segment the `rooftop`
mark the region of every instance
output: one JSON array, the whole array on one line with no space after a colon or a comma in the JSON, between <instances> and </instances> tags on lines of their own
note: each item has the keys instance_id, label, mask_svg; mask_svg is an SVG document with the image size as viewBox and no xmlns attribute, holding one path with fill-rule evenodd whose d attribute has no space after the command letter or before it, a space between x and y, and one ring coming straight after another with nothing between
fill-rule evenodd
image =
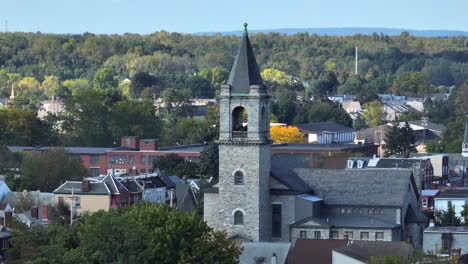
<instances>
[{"instance_id":1,"label":"rooftop","mask_svg":"<svg viewBox=\"0 0 468 264\"><path fill-rule=\"evenodd\" d=\"M354 130L353 128L349 127L333 122L320 122L316 123L311 123L295 125L302 131L300 132L314 133L335 132L353 132Z\"/></svg>"},{"instance_id":2,"label":"rooftop","mask_svg":"<svg viewBox=\"0 0 468 264\"><path fill-rule=\"evenodd\" d=\"M411 243L409 243L402 241L368 241L356 240L351 243L339 248L335 249L335 251L348 256L359 260L364 262L368 262L372 257L395 256L395 255L400 256L407 260L414 254L415 250Z\"/></svg>"},{"instance_id":3,"label":"rooftop","mask_svg":"<svg viewBox=\"0 0 468 264\"><path fill-rule=\"evenodd\" d=\"M443 198L468 198L468 190L446 190L442 192L441 192L436 199Z\"/></svg>"},{"instance_id":4,"label":"rooftop","mask_svg":"<svg viewBox=\"0 0 468 264\"><path fill-rule=\"evenodd\" d=\"M346 245L348 241L344 240L335 240L317 239L319 240L311 239L297 239L292 249L290 254L289 259L291 263L300 264L310 264L312 259L315 263L328 264L332 264L332 250Z\"/></svg>"},{"instance_id":5,"label":"rooftop","mask_svg":"<svg viewBox=\"0 0 468 264\"><path fill-rule=\"evenodd\" d=\"M467 233L468 235L468 226L432 226L434 227L429 226L423 231L425 232L444 233Z\"/></svg>"}]
</instances>

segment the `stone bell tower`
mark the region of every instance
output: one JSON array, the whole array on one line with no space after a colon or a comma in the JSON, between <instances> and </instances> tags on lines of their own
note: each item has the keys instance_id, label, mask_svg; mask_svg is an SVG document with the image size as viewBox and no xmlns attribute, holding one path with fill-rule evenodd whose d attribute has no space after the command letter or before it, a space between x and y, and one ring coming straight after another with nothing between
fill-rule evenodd
<instances>
[{"instance_id":1,"label":"stone bell tower","mask_svg":"<svg viewBox=\"0 0 468 264\"><path fill-rule=\"evenodd\" d=\"M268 92L263 84L247 32L247 24L244 24L244 35L234 62L227 85L221 85L220 102L220 134L218 142L219 146L219 182L211 188L212 193L205 193L205 219L209 225L219 230L225 230L230 235L237 235L253 241L267 241L270 236L269 231L271 222L269 187L271 148L269 129L270 105Z\"/></svg>"}]
</instances>

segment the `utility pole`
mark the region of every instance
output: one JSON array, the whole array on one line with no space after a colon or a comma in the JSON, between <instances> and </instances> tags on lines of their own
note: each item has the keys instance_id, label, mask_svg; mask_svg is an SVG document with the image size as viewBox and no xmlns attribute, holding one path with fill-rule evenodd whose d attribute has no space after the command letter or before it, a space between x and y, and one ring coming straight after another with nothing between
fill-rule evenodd
<instances>
[{"instance_id":1,"label":"utility pole","mask_svg":"<svg viewBox=\"0 0 468 264\"><path fill-rule=\"evenodd\" d=\"M65 190L71 191L71 195L70 210L70 226L72 225L73 221L73 210L75 205L74 204L74 192L75 190L79 190L81 189L69 188L65 188Z\"/></svg>"}]
</instances>

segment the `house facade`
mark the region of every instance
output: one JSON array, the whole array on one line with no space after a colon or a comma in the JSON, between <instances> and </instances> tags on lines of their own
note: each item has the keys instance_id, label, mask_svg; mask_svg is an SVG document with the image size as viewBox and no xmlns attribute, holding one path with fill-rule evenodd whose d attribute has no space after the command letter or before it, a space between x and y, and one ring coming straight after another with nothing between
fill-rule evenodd
<instances>
[{"instance_id":1,"label":"house facade","mask_svg":"<svg viewBox=\"0 0 468 264\"><path fill-rule=\"evenodd\" d=\"M447 211L448 209L449 201L451 204L454 208L456 217L462 218L461 213L463 210L463 206L468 205L468 190L445 190L440 193L435 199L435 214L441 211Z\"/></svg>"}]
</instances>

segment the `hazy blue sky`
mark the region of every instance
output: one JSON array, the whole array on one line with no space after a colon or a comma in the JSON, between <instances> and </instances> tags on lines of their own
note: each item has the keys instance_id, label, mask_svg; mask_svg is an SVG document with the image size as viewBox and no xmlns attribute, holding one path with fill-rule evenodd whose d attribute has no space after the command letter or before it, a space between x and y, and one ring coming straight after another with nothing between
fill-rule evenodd
<instances>
[{"instance_id":1,"label":"hazy blue sky","mask_svg":"<svg viewBox=\"0 0 468 264\"><path fill-rule=\"evenodd\" d=\"M71 0L0 0L0 30L4 31L5 20L8 20L8 31L16 31L66 33L80 33L88 31L95 33L149 33L161 30L192 33L192 32L241 30L244 21L249 22L249 29L263 29L304 27L375 27L421 29L447 29L468 31L468 0L304 0L271 1L261 0L238 0L234 1L198 0Z\"/></svg>"}]
</instances>

